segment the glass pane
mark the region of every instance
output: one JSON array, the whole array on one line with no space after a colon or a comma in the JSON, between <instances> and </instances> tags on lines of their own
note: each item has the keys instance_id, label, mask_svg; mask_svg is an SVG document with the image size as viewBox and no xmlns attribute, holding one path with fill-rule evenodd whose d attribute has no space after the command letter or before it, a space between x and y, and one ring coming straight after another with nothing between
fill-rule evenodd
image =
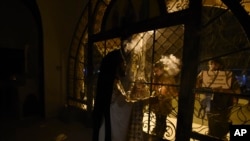
<instances>
[{"instance_id":1,"label":"glass pane","mask_svg":"<svg viewBox=\"0 0 250 141\"><path fill-rule=\"evenodd\" d=\"M129 140L138 139L142 139L144 135L147 138L152 138L173 140L175 139L176 117L178 109L177 103L178 103L179 76L181 71L180 68L181 63L180 61L182 52L183 40L183 34L184 30L183 25L173 26L173 27L158 29L159 30L145 32L132 35L128 38L122 41L122 47L124 47L124 53L122 53L126 65L125 76L117 74L118 76L115 82L112 96L111 109L111 119L113 114L117 116L118 111L119 113L119 123L122 118L122 123L129 125L129 130L124 131L124 137L128 135ZM109 48L113 49L114 46L119 48L121 43L119 39L109 39L111 40L102 41L94 43L95 47L97 47L101 54L105 54ZM115 118L110 121L116 122ZM121 111L117 110L116 108L124 110ZM102 62L100 58L99 63ZM109 85L105 83L104 85Z\"/></svg>"},{"instance_id":2,"label":"glass pane","mask_svg":"<svg viewBox=\"0 0 250 141\"><path fill-rule=\"evenodd\" d=\"M116 49L119 49L120 47L120 39L118 38L113 38L115 39L111 39L104 41L102 41L94 43L94 47L95 46L97 50L95 51L99 52L102 56L104 56L110 52Z\"/></svg>"},{"instance_id":3,"label":"glass pane","mask_svg":"<svg viewBox=\"0 0 250 141\"><path fill-rule=\"evenodd\" d=\"M199 132L199 133L223 139L229 139L229 124L250 124L249 120L250 118L250 112L247 108L249 98L243 97L244 92L248 90L247 81L249 74L249 65L250 45L244 31L239 23L232 13L224 8L216 7L204 6L202 12L202 30L200 47L201 45L199 72L197 76L197 89L195 101L195 106L193 120L193 131Z\"/></svg>"},{"instance_id":4,"label":"glass pane","mask_svg":"<svg viewBox=\"0 0 250 141\"><path fill-rule=\"evenodd\" d=\"M161 138L168 140L175 140L175 135L178 107L178 99L179 79L181 71L180 69L182 53L183 41L183 35L184 29L183 25L174 26L155 30L155 34L151 33L150 37L146 42L147 47L146 56L146 64L145 70L146 78L150 92L152 101L144 105L143 131L148 134L152 137L160 139Z\"/></svg>"},{"instance_id":5,"label":"glass pane","mask_svg":"<svg viewBox=\"0 0 250 141\"><path fill-rule=\"evenodd\" d=\"M106 11L107 5L102 1L98 3L98 10L97 10L94 18L95 18L93 23L94 23L93 29L94 29L93 33L95 34L99 32L100 32L101 29L101 25L105 11Z\"/></svg>"},{"instance_id":6,"label":"glass pane","mask_svg":"<svg viewBox=\"0 0 250 141\"><path fill-rule=\"evenodd\" d=\"M165 5L163 4L159 4L159 1L153 0L120 0L118 1L113 1L109 8L108 14L105 18L102 24L105 25L102 29L102 31L106 30L106 31L122 27L127 27L128 24L136 23L140 21L144 21L147 19L151 19L151 18L160 16L162 14L160 9L165 9Z\"/></svg>"},{"instance_id":7,"label":"glass pane","mask_svg":"<svg viewBox=\"0 0 250 141\"><path fill-rule=\"evenodd\" d=\"M74 77L74 73L75 69L74 71L75 60L72 58L70 58L69 61L69 69L68 67L69 71L69 75L68 73L70 79L73 79Z\"/></svg>"},{"instance_id":8,"label":"glass pane","mask_svg":"<svg viewBox=\"0 0 250 141\"><path fill-rule=\"evenodd\" d=\"M183 10L188 8L189 4L189 0L165 0L166 5L167 13L171 13Z\"/></svg>"},{"instance_id":9,"label":"glass pane","mask_svg":"<svg viewBox=\"0 0 250 141\"><path fill-rule=\"evenodd\" d=\"M86 9L85 9L79 22L78 25L75 35L75 38L80 39L81 39L82 35L86 34L83 32L85 32L87 28L88 18L88 13Z\"/></svg>"},{"instance_id":10,"label":"glass pane","mask_svg":"<svg viewBox=\"0 0 250 141\"><path fill-rule=\"evenodd\" d=\"M84 84L84 80L77 80L79 79L75 80L76 85L75 86L75 93L74 98L78 100L87 100L87 97L85 92L84 91L84 87L85 89Z\"/></svg>"},{"instance_id":11,"label":"glass pane","mask_svg":"<svg viewBox=\"0 0 250 141\"><path fill-rule=\"evenodd\" d=\"M83 62L82 62L78 60L77 61L75 72L76 70L75 74L76 72L76 79L84 79L84 67L85 67Z\"/></svg>"},{"instance_id":12,"label":"glass pane","mask_svg":"<svg viewBox=\"0 0 250 141\"><path fill-rule=\"evenodd\" d=\"M69 88L68 93L69 91L68 96L73 97L74 91L74 80L73 79L69 79L68 82L68 90Z\"/></svg>"},{"instance_id":13,"label":"glass pane","mask_svg":"<svg viewBox=\"0 0 250 141\"><path fill-rule=\"evenodd\" d=\"M79 45L79 40L75 38L74 38L72 42L70 53L71 56L74 57L76 56L78 47Z\"/></svg>"},{"instance_id":14,"label":"glass pane","mask_svg":"<svg viewBox=\"0 0 250 141\"><path fill-rule=\"evenodd\" d=\"M203 5L204 6L208 6L222 8L227 8L227 6L220 0L204 0L202 1Z\"/></svg>"}]
</instances>

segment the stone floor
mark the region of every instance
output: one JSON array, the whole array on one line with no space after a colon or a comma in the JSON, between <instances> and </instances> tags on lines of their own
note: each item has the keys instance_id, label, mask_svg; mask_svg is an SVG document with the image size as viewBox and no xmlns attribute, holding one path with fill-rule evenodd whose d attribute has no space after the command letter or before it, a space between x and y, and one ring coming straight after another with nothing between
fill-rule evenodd
<instances>
[{"instance_id":1,"label":"stone floor","mask_svg":"<svg viewBox=\"0 0 250 141\"><path fill-rule=\"evenodd\" d=\"M16 120L12 120L8 118L0 118L0 141L91 141L92 132L92 128L86 126L86 122L85 124L77 120L65 120L57 118L45 119L34 117L22 119ZM232 115L233 120L235 122L243 117L247 118L248 124L250 124L249 121L250 116L249 107L245 106L248 101L241 100L239 101L242 106L239 112L233 112L238 115ZM158 141L160 140L152 136L147 136L147 141ZM193 121L200 125L198 120L196 119ZM71 112L72 113L66 114L71 116L75 114ZM173 123L177 123L174 120ZM243 116L243 112L244 114L246 116Z\"/></svg>"},{"instance_id":2,"label":"stone floor","mask_svg":"<svg viewBox=\"0 0 250 141\"><path fill-rule=\"evenodd\" d=\"M2 119L0 123L0 141L91 141L92 129L87 127L82 123L75 121L69 122L65 122L56 118L43 120L45 119L32 118L28 118L30 119L20 120L16 120Z\"/></svg>"},{"instance_id":3,"label":"stone floor","mask_svg":"<svg viewBox=\"0 0 250 141\"><path fill-rule=\"evenodd\" d=\"M76 121L65 122L60 119L56 118L50 119L43 120L45 119L32 118L28 118L24 120L19 120L1 119L0 125L0 141L91 141L92 139L92 128L86 127L83 123ZM145 140L148 141L167 141L154 136L145 134Z\"/></svg>"}]
</instances>

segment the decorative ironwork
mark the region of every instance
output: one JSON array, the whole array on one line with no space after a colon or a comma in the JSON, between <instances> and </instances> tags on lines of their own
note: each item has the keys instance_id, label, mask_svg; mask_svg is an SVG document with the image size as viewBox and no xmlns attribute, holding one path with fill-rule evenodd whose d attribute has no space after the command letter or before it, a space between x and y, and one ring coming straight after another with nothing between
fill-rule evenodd
<instances>
[{"instance_id":1,"label":"decorative ironwork","mask_svg":"<svg viewBox=\"0 0 250 141\"><path fill-rule=\"evenodd\" d=\"M250 0L241 0L241 2L240 2L242 6L248 13L250 16Z\"/></svg>"},{"instance_id":2,"label":"decorative ironwork","mask_svg":"<svg viewBox=\"0 0 250 141\"><path fill-rule=\"evenodd\" d=\"M166 5L167 13L170 13L183 10L188 8L189 6L189 0L165 0Z\"/></svg>"},{"instance_id":3,"label":"decorative ironwork","mask_svg":"<svg viewBox=\"0 0 250 141\"><path fill-rule=\"evenodd\" d=\"M214 59L219 59L223 61L223 70L231 71L234 75L230 75L230 79L237 79L233 83L238 85L238 88L242 87L240 78L242 77L243 73L249 66L249 59L245 56L249 56L250 46L249 42L245 33L240 24L236 18L226 6L219 0L213 1L204 0L203 2L204 6L202 10L202 17L201 40L201 54L200 60L199 71L206 70L208 69L208 61ZM224 126L228 126L230 124L249 124L249 117L250 113L248 107L248 102L249 98L246 98L243 92L240 94L235 94L235 91L231 91L230 94L227 92L216 92L208 87L203 88L195 90L196 96L195 101L195 105L193 120L193 130L202 134L207 135L209 134L209 124L213 124L214 118L218 118L222 113L216 113L218 114L211 113L211 107L216 108L217 106L212 105L211 99L212 100L214 95L224 95L228 98L234 96L235 102L231 107L225 107L224 111L229 111L227 115L228 115L231 122L227 123L216 123L219 124L224 124ZM226 137L229 141L229 133L227 133ZM223 99L221 99L221 104L223 104ZM210 81L213 83L215 81ZM218 130L220 130L218 126Z\"/></svg>"},{"instance_id":4,"label":"decorative ironwork","mask_svg":"<svg viewBox=\"0 0 250 141\"><path fill-rule=\"evenodd\" d=\"M249 101L250 97L249 93L248 96L242 96L242 94L236 94L238 95L234 95L237 102L233 105L223 110L230 110L230 114L228 115L230 120L231 121L227 124L231 124L238 125L245 124L249 125L250 123L250 108ZM193 127L193 131L194 131L207 135L209 131L208 124L208 116L214 117L218 116L217 114L213 114L209 113L211 105L206 105L210 107L204 107L204 94L198 94L196 97L195 101L194 120L197 123L199 123L199 125L194 125ZM209 89L199 89L198 91L205 93L209 93L212 95L214 92ZM226 93L214 93L217 94L226 95L228 94ZM228 132L227 137L229 140L229 134ZM207 100L210 101L210 99Z\"/></svg>"},{"instance_id":5,"label":"decorative ironwork","mask_svg":"<svg viewBox=\"0 0 250 141\"><path fill-rule=\"evenodd\" d=\"M249 68L249 63L250 59L249 54L249 42L240 24L225 4L219 0L203 0L202 27L200 32L201 38L201 52L199 70L207 69L207 61L216 58L221 58L225 63L225 69L235 71L237 77L242 77L242 73L237 70L245 70ZM137 42L133 43L133 51L139 43L144 46L145 59L142 64L137 65L135 60L143 56L135 53L129 63L133 64L130 70L136 70L141 65L144 70L141 74L145 75L146 82L144 83L149 87L153 84L150 80L152 73L152 63L154 63L161 58L162 55L174 54L177 58L182 58L183 43L184 35L184 25L179 25L166 28L158 29L151 31L138 34L137 38ZM86 73L85 67L87 59L86 56L86 51L88 40L87 26L88 20L88 11L85 9L81 18L71 45L69 63L68 81L69 99L69 104L73 106L78 107L84 110L88 109L87 101L93 104L92 99L87 99L86 94L87 90L85 81ZM119 38L115 38L104 41L95 42L93 47L94 53L93 63L94 65L93 88L95 88L95 82L97 78L101 59L109 52L120 47L121 42ZM208 114L203 106L203 94L198 94L195 100L193 122L193 131L208 135ZM238 103L230 107L231 112L230 116L233 124L250 124L249 114L249 96L241 97L243 95L237 95L238 99ZM94 33L100 32L104 14L111 1L112 0L94 0L92 9ZM173 106L173 109L171 113L167 118L167 127L164 135L164 139L171 140L175 140L176 120L178 109L178 97L175 97L172 102ZM189 5L189 0L165 0L167 13L171 13L187 9ZM144 132L151 134L154 126L155 126L155 114L146 107L144 112L143 125ZM249 0L242 0L241 3L249 14ZM179 76L176 77L177 83L179 85ZM211 93L211 91L206 89L203 91ZM136 79L132 79L134 84ZM135 71L130 72L134 73Z\"/></svg>"},{"instance_id":6,"label":"decorative ironwork","mask_svg":"<svg viewBox=\"0 0 250 141\"><path fill-rule=\"evenodd\" d=\"M149 111L145 111L144 113L143 122L143 130L144 132L149 134L154 135L153 130L155 126L156 118L154 113L149 113ZM163 136L163 139L170 140L168 141L173 141L175 139L176 127L176 115L173 119L173 116L172 118L168 117L166 119L166 130Z\"/></svg>"}]
</instances>

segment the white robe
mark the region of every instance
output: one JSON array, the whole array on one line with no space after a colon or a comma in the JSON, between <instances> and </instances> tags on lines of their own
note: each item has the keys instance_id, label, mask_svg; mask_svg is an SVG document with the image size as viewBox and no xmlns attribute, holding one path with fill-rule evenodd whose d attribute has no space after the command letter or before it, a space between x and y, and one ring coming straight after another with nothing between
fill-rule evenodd
<instances>
[{"instance_id":1,"label":"white robe","mask_svg":"<svg viewBox=\"0 0 250 141\"><path fill-rule=\"evenodd\" d=\"M132 103L129 103L125 101L125 97L116 91L117 92L112 95L112 101L110 107L110 111L111 129L111 137L112 141L127 141L128 129L129 129L130 119L132 107ZM105 122L104 117L102 123L99 133L99 141L104 141L105 137Z\"/></svg>"}]
</instances>

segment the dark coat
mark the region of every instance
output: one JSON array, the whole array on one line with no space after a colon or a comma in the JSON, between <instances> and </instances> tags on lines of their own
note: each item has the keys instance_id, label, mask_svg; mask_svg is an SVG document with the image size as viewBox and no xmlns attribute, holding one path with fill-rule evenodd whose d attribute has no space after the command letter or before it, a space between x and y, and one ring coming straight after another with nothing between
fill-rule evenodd
<instances>
[{"instance_id":1,"label":"dark coat","mask_svg":"<svg viewBox=\"0 0 250 141\"><path fill-rule=\"evenodd\" d=\"M105 141L111 141L111 132L110 111L110 103L112 98L113 88L114 82L117 75L118 70L123 60L121 55L120 50L114 50L106 55L103 59L101 63L99 76L98 77L96 94L94 107L93 114L93 141L98 141L99 134L99 130L101 126L103 117L104 117L105 121Z\"/></svg>"}]
</instances>

